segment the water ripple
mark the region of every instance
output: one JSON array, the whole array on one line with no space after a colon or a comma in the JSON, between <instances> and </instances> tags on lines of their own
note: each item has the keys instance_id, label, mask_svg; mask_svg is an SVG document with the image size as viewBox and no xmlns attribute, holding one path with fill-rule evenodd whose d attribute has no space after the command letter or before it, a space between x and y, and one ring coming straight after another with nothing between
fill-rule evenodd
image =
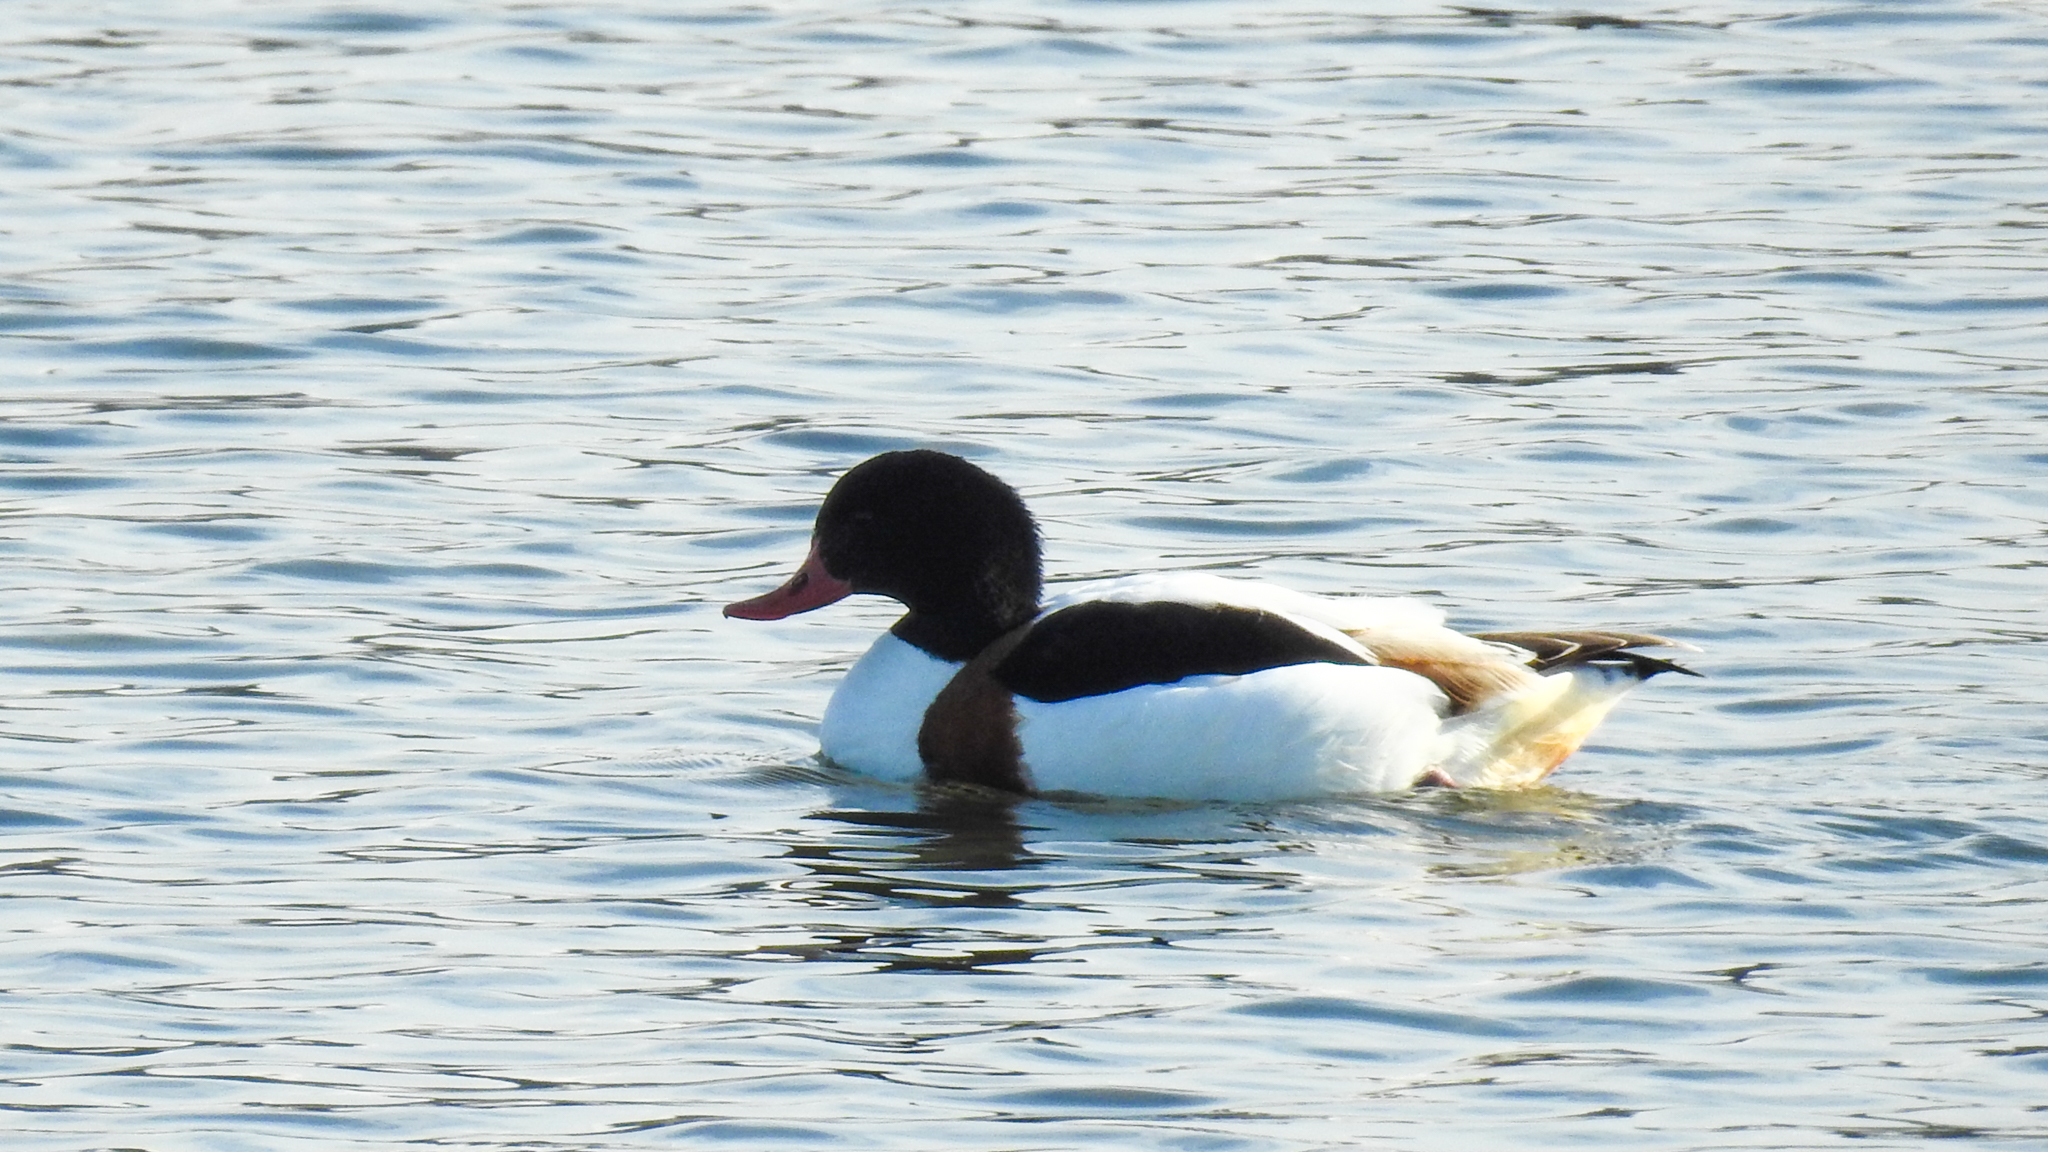
<instances>
[{"instance_id":1,"label":"water ripple","mask_svg":"<svg viewBox=\"0 0 2048 1152\"><path fill-rule=\"evenodd\" d=\"M2037 12L1948 1L1758 12L1712 2L1641 12L1289 10L1226 1L963 13L895 6L314 8L26 6L3 35L11 114L0 323L14 385L0 404L0 548L8 557L0 870L9 881L11 1147L317 1145L629 1148L684 1139L743 1146L972 1147L1044 1146L1511 1148L2040 1142L2041 748L2043 315ZM1704 682L1645 686L1547 788L1500 797L1435 793L1263 807L1009 800L898 789L818 764L814 725L837 676L892 613L862 599L764 630L731 626L716 608L787 573L830 478L865 454L922 445L962 452L1018 482L1043 517L1054 579L1197 566L1330 591L1418 593L1473 629L1607 624L1697 642Z\"/></svg>"}]
</instances>

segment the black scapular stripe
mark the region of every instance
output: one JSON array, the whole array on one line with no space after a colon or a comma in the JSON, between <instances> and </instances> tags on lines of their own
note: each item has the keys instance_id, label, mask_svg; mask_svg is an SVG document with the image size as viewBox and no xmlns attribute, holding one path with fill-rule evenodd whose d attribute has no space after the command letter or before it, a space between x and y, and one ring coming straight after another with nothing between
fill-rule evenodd
<instances>
[{"instance_id":1,"label":"black scapular stripe","mask_svg":"<svg viewBox=\"0 0 2048 1152\"><path fill-rule=\"evenodd\" d=\"M994 678L1013 693L1043 703L1054 703L1207 674L1241 675L1270 668L1307 663L1372 664L1371 658L1273 613L1249 608L1164 601L1144 603L1092 601L1061 609L1040 620L993 670Z\"/></svg>"}]
</instances>

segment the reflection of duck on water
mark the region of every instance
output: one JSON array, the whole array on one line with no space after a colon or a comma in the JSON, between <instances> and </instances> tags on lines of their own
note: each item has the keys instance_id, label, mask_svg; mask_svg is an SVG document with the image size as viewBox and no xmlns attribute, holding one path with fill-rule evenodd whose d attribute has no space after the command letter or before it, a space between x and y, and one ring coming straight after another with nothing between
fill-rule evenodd
<instances>
[{"instance_id":1,"label":"reflection of duck on water","mask_svg":"<svg viewBox=\"0 0 2048 1152\"><path fill-rule=\"evenodd\" d=\"M930 909L1002 909L1022 906L1019 881L1004 874L1035 866L1040 859L1026 848L1013 809L1017 799L981 790L923 789L915 811L831 809L813 813L811 819L845 826L822 839L808 837L791 845L782 858L808 873L798 889L804 903L827 907L909 906ZM942 918L939 922L866 931L818 928L803 942L762 945L754 953L802 960L875 965L877 971L961 971L1026 964L1063 949L1034 936L1009 936L988 928L952 924Z\"/></svg>"},{"instance_id":2,"label":"reflection of duck on water","mask_svg":"<svg viewBox=\"0 0 2048 1152\"><path fill-rule=\"evenodd\" d=\"M1039 534L1019 495L995 477L956 456L907 450L875 456L842 476L819 510L809 557L783 587L725 609L728 616L773 621L862 592L895 598L909 610L851 670L829 703L821 729L824 755L842 766L884 778L965 782L1012 791L1219 799L1267 799L1403 789L1422 783L1461 787L1514 787L1538 782L1574 751L1629 688L1661 672L1688 670L1635 649L1674 644L1660 637L1616 632L1460 634L1444 627L1441 612L1408 599L1315 597L1267 584L1188 572L1138 576L1084 585L1042 604Z\"/></svg>"},{"instance_id":3,"label":"reflection of duck on water","mask_svg":"<svg viewBox=\"0 0 2048 1152\"><path fill-rule=\"evenodd\" d=\"M1032 867L1040 859L1025 846L1024 833L1015 816L1016 797L975 789L930 788L919 791L916 811L839 808L814 813L813 818L844 823L871 835L896 866L921 872L992 873ZM947 890L942 904L1013 904L1007 888ZM874 859L850 852L846 860L864 874L874 865ZM820 852L821 857L838 855L838 849ZM917 880L914 886L927 887L927 881Z\"/></svg>"}]
</instances>

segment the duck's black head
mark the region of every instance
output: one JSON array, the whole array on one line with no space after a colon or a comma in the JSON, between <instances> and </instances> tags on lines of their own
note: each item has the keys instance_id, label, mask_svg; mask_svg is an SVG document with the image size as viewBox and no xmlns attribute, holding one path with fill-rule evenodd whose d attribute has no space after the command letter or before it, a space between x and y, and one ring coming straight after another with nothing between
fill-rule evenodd
<instances>
[{"instance_id":1,"label":"duck's black head","mask_svg":"<svg viewBox=\"0 0 2048 1152\"><path fill-rule=\"evenodd\" d=\"M774 593L728 607L727 614L750 618L775 618L815 608L853 592L886 595L904 604L909 613L892 629L899 637L945 659L964 660L1036 613L1041 585L1040 545L1036 527L1020 496L992 474L958 457L928 449L883 453L844 473L826 498L816 519L811 556L797 575Z\"/></svg>"}]
</instances>

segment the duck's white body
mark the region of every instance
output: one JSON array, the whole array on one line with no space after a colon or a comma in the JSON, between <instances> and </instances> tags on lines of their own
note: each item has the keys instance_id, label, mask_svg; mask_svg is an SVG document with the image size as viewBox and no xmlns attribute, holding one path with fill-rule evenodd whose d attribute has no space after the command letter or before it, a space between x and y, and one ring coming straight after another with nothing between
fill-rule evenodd
<instances>
[{"instance_id":1,"label":"duck's white body","mask_svg":"<svg viewBox=\"0 0 2048 1152\"><path fill-rule=\"evenodd\" d=\"M1516 692L1455 717L1451 699L1430 678L1394 666L1300 663L1238 675L1204 675L1054 703L1016 698L1017 736L1028 781L1037 791L1193 799L1259 800L1404 789L1426 779L1454 785L1510 785L1540 780L1636 680L1590 666L1543 675L1520 667L1527 654L1447 630L1440 612L1416 601L1379 598L1321 598L1262 583L1190 573L1139 576L1078 586L1049 600L1042 615L1090 600L1235 606L1277 613L1377 660L1374 643L1483 662L1515 677ZM854 666L830 700L820 730L823 754L836 764L877 777L911 782L924 774L918 736L933 700L963 667L885 633ZM1549 747L1563 733L1571 745L1553 757Z\"/></svg>"}]
</instances>

